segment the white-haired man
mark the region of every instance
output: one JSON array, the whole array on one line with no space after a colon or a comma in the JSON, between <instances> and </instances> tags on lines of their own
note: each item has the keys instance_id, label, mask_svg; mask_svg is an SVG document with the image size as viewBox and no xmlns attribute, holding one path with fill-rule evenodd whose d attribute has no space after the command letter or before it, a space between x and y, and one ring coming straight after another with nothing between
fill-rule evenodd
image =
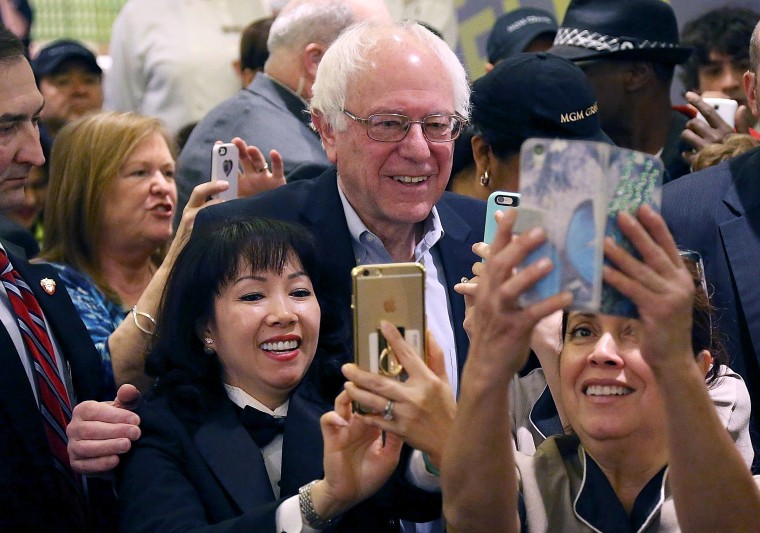
<instances>
[{"instance_id":1,"label":"white-haired man","mask_svg":"<svg viewBox=\"0 0 760 533\"><path fill-rule=\"evenodd\" d=\"M453 291L454 284L470 274L476 258L470 245L481 240L485 211L484 202L444 192L452 165L453 145L469 112L469 88L463 66L444 42L416 23L362 23L346 31L325 53L317 73L311 105L313 120L334 168L313 179L297 181L255 197L229 202L201 212L196 220L196 228L228 217L263 216L296 222L311 230L322 253L316 293L333 304L329 315L351 327L351 269L358 264L416 261L425 263L427 325L443 351L443 367L419 380L410 378L406 383L384 381L390 388L364 388L362 402L387 415L372 419L386 430L400 434L415 450L406 473L413 483L428 490L436 487L435 475L455 409L453 398L469 344L463 327L464 299ZM78 465L96 464L116 448L110 432L100 444L83 441L70 448ZM78 426L94 428L94 420L104 420L105 407L92 404L80 412ZM343 338L346 361L351 359L352 337ZM430 412L430 395L445 408ZM392 530L399 525L388 523L382 529ZM425 384L426 390L413 389Z\"/></svg>"},{"instance_id":2,"label":"white-haired man","mask_svg":"<svg viewBox=\"0 0 760 533\"><path fill-rule=\"evenodd\" d=\"M267 43L270 56L265 65L263 75L256 76L251 84L210 111L195 127L178 159L177 171L178 199L180 209L184 206L196 185L208 180L211 160L211 148L217 140L228 141L236 136L259 148L265 156L275 148L282 157L286 178L296 170L313 169L313 175L317 175L330 165L316 133L309 126L308 102L312 96L312 87L318 64L327 48L343 30L358 21L378 18L388 20L390 16L382 0L291 0L273 22ZM264 158L261 168L265 171L268 166Z\"/></svg>"}]
</instances>

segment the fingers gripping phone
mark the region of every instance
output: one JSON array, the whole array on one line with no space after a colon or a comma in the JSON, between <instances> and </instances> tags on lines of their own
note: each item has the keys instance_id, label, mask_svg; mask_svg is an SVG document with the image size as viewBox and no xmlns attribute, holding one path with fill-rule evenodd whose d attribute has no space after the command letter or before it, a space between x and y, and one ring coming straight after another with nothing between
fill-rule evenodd
<instances>
[{"instance_id":1,"label":"fingers gripping phone","mask_svg":"<svg viewBox=\"0 0 760 533\"><path fill-rule=\"evenodd\" d=\"M239 159L239 152L237 146L231 143L225 143L223 144L216 144L212 147L211 170L211 181L224 180L229 182L229 188L218 195L219 199L228 200L238 198L238 181Z\"/></svg>"},{"instance_id":2,"label":"fingers gripping phone","mask_svg":"<svg viewBox=\"0 0 760 533\"><path fill-rule=\"evenodd\" d=\"M425 305L424 293L425 281L424 268L418 263L392 263L357 266L352 271L353 294L352 302L354 333L354 355L357 366L368 371L403 381L406 377L406 373L380 331L380 320L386 320L397 327L405 339L421 358L425 359ZM359 406L354 406L357 411L364 412Z\"/></svg>"}]
</instances>

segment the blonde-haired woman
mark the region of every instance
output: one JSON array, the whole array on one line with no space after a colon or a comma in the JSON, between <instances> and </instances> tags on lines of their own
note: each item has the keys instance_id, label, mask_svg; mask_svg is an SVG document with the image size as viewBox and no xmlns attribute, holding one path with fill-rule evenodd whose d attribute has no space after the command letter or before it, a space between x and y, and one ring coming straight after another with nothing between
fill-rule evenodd
<instances>
[{"instance_id":1,"label":"blonde-haired woman","mask_svg":"<svg viewBox=\"0 0 760 533\"><path fill-rule=\"evenodd\" d=\"M59 133L51 156L49 202L45 215L46 230L41 258L54 263L103 360L104 378L103 399L112 399L118 386L128 382L144 388L149 383L144 374L144 356L154 329L157 306L170 267L189 235L197 210L213 202L205 199L226 189L226 181L210 182L196 186L184 212L176 237L172 240L172 221L178 201L174 176L176 151L173 140L158 120L129 113L98 113L70 123ZM236 138L245 179L249 179L262 166L259 151Z\"/></svg>"}]
</instances>

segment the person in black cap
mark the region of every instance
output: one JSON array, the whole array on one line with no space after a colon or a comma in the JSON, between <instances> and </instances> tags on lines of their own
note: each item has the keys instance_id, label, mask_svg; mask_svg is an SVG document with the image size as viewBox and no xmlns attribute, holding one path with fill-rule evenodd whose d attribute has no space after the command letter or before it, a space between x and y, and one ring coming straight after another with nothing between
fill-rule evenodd
<instances>
[{"instance_id":1,"label":"person in black cap","mask_svg":"<svg viewBox=\"0 0 760 533\"><path fill-rule=\"evenodd\" d=\"M599 109L602 128L618 146L660 155L667 169L666 182L688 172L689 168L680 155L689 148L679 138L689 117L671 109L670 90L675 65L685 62L691 54L691 48L680 46L676 18L671 6L661 0L572 0L550 51L577 63L588 76L599 100Z\"/></svg>"},{"instance_id":2,"label":"person in black cap","mask_svg":"<svg viewBox=\"0 0 760 533\"><path fill-rule=\"evenodd\" d=\"M547 50L551 47L558 28L556 18L549 12L536 8L527 7L516 9L504 14L497 19L488 38L486 46L488 61L485 67L488 73L499 61L522 52L538 52Z\"/></svg>"},{"instance_id":3,"label":"person in black cap","mask_svg":"<svg viewBox=\"0 0 760 533\"><path fill-rule=\"evenodd\" d=\"M40 132L43 137L47 134L52 138L67 123L88 113L101 110L103 103L102 72L93 53L79 42L68 40L57 40L42 48L32 62L32 66L39 89L46 101L41 114L45 132Z\"/></svg>"},{"instance_id":4,"label":"person in black cap","mask_svg":"<svg viewBox=\"0 0 760 533\"><path fill-rule=\"evenodd\" d=\"M517 191L519 180L519 152L522 144L527 138L535 137L610 141L601 129L595 96L589 83L582 71L568 60L546 53L522 53L498 62L497 67L473 83L471 101L472 107L471 122L474 133L471 144L477 170L474 179L457 179L452 186L452 191L486 200L492 191Z\"/></svg>"}]
</instances>

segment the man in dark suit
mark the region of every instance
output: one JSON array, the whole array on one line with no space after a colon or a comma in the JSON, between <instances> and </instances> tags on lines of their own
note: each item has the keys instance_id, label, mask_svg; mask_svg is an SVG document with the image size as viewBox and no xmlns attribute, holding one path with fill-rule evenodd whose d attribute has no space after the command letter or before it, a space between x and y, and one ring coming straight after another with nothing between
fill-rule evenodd
<instances>
[{"instance_id":1,"label":"man in dark suit","mask_svg":"<svg viewBox=\"0 0 760 533\"><path fill-rule=\"evenodd\" d=\"M757 473L760 444L756 414L760 403L760 291L758 259L760 250L760 149L756 149L742 155L669 184L663 190L662 212L679 247L700 252L704 261L706 278L713 291L712 300L718 311L719 325L731 359L731 366L746 380L752 401L753 419L751 433L756 458L753 470ZM750 46L751 69L743 76L749 106L755 117L760 116L760 96L757 91L760 80L760 23L754 30Z\"/></svg>"},{"instance_id":2,"label":"man in dark suit","mask_svg":"<svg viewBox=\"0 0 760 533\"><path fill-rule=\"evenodd\" d=\"M181 212L195 186L208 180L210 175L211 148L217 140L229 141L234 137L241 137L249 144L257 146L266 157L274 148L282 155L286 178L301 165L318 165L316 175L329 166L329 162L320 143L318 135L309 127L308 101L311 97L316 68L325 50L341 31L356 21L376 17L389 17L383 2L360 0L302 0L289 3L273 22L268 42L269 56L263 72L255 76L251 84L209 112L195 127L179 157L177 167L178 205Z\"/></svg>"},{"instance_id":3,"label":"man in dark suit","mask_svg":"<svg viewBox=\"0 0 760 533\"><path fill-rule=\"evenodd\" d=\"M100 359L63 286L52 268L45 265L32 265L25 261L23 252L7 243L0 243L3 287L0 291L0 358L2 362L0 373L0 516L0 531L86 531L89 519L82 481L74 475L65 456L66 437L65 431L70 409L80 399L100 399L104 383ZM5 28L0 27L0 209L23 203L25 181L31 168L44 162L37 125L43 104L21 42ZM50 395L52 389L59 397L54 399ZM32 347L38 341L42 347Z\"/></svg>"},{"instance_id":4,"label":"man in dark suit","mask_svg":"<svg viewBox=\"0 0 760 533\"><path fill-rule=\"evenodd\" d=\"M358 26L344 33L324 55L318 70L311 102L312 118L329 158L336 166L315 179L295 182L257 196L210 207L198 214L194 227L200 229L212 221L241 215L273 217L299 223L312 231L322 252L321 278L315 287L317 293L331 298L335 304L333 311L350 329L351 319L351 269L358 264L415 261L424 263L426 272L426 308L428 328L442 348L451 388L455 391L469 344L463 328L464 300L452 287L471 274L471 266L477 259L470 246L481 240L486 207L483 202L444 192L451 171L453 141L459 134L467 113L469 90L461 64L443 42L418 26L379 27ZM386 429L402 433L403 420L391 421ZM373 390L376 404L385 406L388 398ZM353 339L347 336L345 353L351 354ZM407 443L415 447L415 436L407 436ZM401 412L403 400L395 399L394 403ZM434 467L438 458L430 456Z\"/></svg>"},{"instance_id":5,"label":"man in dark suit","mask_svg":"<svg viewBox=\"0 0 760 533\"><path fill-rule=\"evenodd\" d=\"M316 280L315 291L335 305L322 313L351 327L351 270L356 264L423 261L426 269L426 309L429 328L442 350L449 381L455 391L469 344L462 326L465 308L463 298L452 290L454 285L470 275L472 264L480 259L471 250L471 244L482 240L486 203L444 192L451 171L453 144L468 114L469 88L463 66L445 43L417 24L403 22L396 25L359 25L346 31L323 56L317 75L312 102L312 117L329 158L336 166L315 179L295 182L255 197L233 201L201 211L195 221L196 232L212 222L235 215L266 216L298 222L314 233L320 253L322 279ZM433 477L445 440L445 431L419 446L430 435L419 435L421 424L410 423L409 416L416 408L408 395L391 403L376 390L367 399L386 406L388 430L400 433L413 448L429 450L430 470L418 452L411 455L420 477ZM96 425L117 410L92 403L79 411L78 427L93 430L87 438L103 434L101 442L78 442L73 451L82 465L95 465L99 460L116 461L114 444L119 434ZM344 352L347 358L353 353L351 336L347 336ZM400 386L417 386L418 380L410 380Z\"/></svg>"}]
</instances>

